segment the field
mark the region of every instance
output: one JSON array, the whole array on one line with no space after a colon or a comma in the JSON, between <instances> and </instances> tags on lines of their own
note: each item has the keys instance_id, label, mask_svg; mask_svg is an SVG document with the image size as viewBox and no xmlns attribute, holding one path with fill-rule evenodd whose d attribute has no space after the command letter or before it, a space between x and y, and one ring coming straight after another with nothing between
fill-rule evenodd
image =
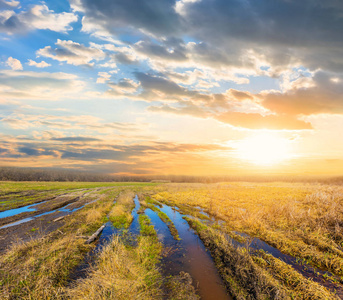
<instances>
[{"instance_id":1,"label":"field","mask_svg":"<svg viewBox=\"0 0 343 300\"><path fill-rule=\"evenodd\" d=\"M211 184L139 183L21 182L0 182L0 299L343 299L343 188L339 185L300 183L262 183L232 182ZM94 241L88 240L99 228L103 229Z\"/></svg>"}]
</instances>

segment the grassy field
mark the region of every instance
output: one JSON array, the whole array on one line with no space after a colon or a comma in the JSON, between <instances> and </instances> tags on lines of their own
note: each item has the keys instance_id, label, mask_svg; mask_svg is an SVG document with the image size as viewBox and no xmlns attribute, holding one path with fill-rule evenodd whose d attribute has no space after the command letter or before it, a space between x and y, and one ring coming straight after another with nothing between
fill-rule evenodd
<instances>
[{"instance_id":1,"label":"grassy field","mask_svg":"<svg viewBox=\"0 0 343 300\"><path fill-rule=\"evenodd\" d=\"M163 263L174 250L158 232L167 229L175 245L182 242L182 235L177 228L181 228L174 217L175 212L181 214L187 222L183 226L191 227L207 249L229 295L227 299L343 299L343 190L342 186L298 183L247 183L243 182L211 184L89 183L58 183L0 182L0 192L3 210L41 201L67 193L82 193L79 210L67 214L48 231L37 234L31 239L9 244L6 250L0 253L0 299L192 299L207 298L199 293L199 283L192 281L192 273L183 272L182 265L179 274L168 274ZM104 223L112 230L112 237L92 256L85 276L76 279L73 275L75 270L101 241L103 234L97 242L87 245L84 241ZM155 227L145 211L150 210L166 227ZM132 200L137 194L141 205L137 216L131 212L138 205ZM136 217L139 225L138 233L132 234L131 229ZM4 238L13 233L0 228L0 233ZM53 219L43 219L39 222L55 224ZM192 256L192 244L186 254ZM176 211L167 215L169 207Z\"/></svg>"},{"instance_id":2,"label":"grassy field","mask_svg":"<svg viewBox=\"0 0 343 300\"><path fill-rule=\"evenodd\" d=\"M155 186L155 183L128 183L122 182L114 183L98 182L95 183L89 182L26 182L0 181L0 211L2 211L15 208L45 200L47 198L83 189L91 189L103 187L112 187L131 186L135 187L146 186Z\"/></svg>"}]
</instances>

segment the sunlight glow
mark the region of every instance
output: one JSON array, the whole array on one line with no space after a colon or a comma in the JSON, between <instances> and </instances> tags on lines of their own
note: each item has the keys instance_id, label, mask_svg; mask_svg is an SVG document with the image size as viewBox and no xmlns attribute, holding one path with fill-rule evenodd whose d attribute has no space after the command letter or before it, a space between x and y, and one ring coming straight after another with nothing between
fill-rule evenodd
<instances>
[{"instance_id":1,"label":"sunlight glow","mask_svg":"<svg viewBox=\"0 0 343 300\"><path fill-rule=\"evenodd\" d=\"M276 133L268 132L260 132L262 133L257 133L244 139L237 143L237 154L240 159L251 162L257 165L267 166L268 165L274 165L292 157L291 148L291 142L290 140L280 136Z\"/></svg>"}]
</instances>

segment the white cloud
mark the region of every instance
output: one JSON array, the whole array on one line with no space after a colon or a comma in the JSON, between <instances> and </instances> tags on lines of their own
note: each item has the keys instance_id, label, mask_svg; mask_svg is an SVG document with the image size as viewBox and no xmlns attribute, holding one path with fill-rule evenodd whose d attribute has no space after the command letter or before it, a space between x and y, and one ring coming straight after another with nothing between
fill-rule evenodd
<instances>
[{"instance_id":1,"label":"white cloud","mask_svg":"<svg viewBox=\"0 0 343 300\"><path fill-rule=\"evenodd\" d=\"M32 30L39 29L52 30L50 31L60 32L64 33L73 29L70 24L77 21L78 17L73 13L64 12L60 13L56 13L52 10L49 10L47 5L43 4L44 5L35 5L26 11L22 11L18 13L12 10L6 10L0 13L0 31L10 34L19 33ZM13 7L16 2L12 1L11 4Z\"/></svg>"},{"instance_id":2,"label":"white cloud","mask_svg":"<svg viewBox=\"0 0 343 300\"><path fill-rule=\"evenodd\" d=\"M19 1L11 0L10 1L0 0L0 9L8 8L12 8L17 7L20 3Z\"/></svg>"},{"instance_id":3,"label":"white cloud","mask_svg":"<svg viewBox=\"0 0 343 300\"><path fill-rule=\"evenodd\" d=\"M12 57L9 57L7 61L7 65L13 70L23 70L23 68L21 62L19 60Z\"/></svg>"},{"instance_id":4,"label":"white cloud","mask_svg":"<svg viewBox=\"0 0 343 300\"><path fill-rule=\"evenodd\" d=\"M23 15L23 19L24 23L29 24L33 27L39 29L48 29L53 31L62 32L66 32L73 29L70 23L77 21L77 16L72 13L65 13L67 12L59 13L55 13L51 10L45 5L35 5L28 13Z\"/></svg>"},{"instance_id":5,"label":"white cloud","mask_svg":"<svg viewBox=\"0 0 343 300\"><path fill-rule=\"evenodd\" d=\"M98 77L96 83L105 83L109 81L112 75L106 72L98 72Z\"/></svg>"},{"instance_id":6,"label":"white cloud","mask_svg":"<svg viewBox=\"0 0 343 300\"><path fill-rule=\"evenodd\" d=\"M51 66L51 64L47 63L44 61L39 62L39 63L34 61L30 59L28 61L28 65L37 67L38 68L43 68Z\"/></svg>"},{"instance_id":7,"label":"white cloud","mask_svg":"<svg viewBox=\"0 0 343 300\"><path fill-rule=\"evenodd\" d=\"M58 47L54 49L50 46L47 46L37 51L37 55L51 58L58 61L65 62L69 64L78 65L86 65L93 66L95 63L91 61L97 61L102 60L106 58L106 54L101 50L97 48L93 47L87 47L81 44L74 42L70 40L61 40L59 38L55 44Z\"/></svg>"},{"instance_id":8,"label":"white cloud","mask_svg":"<svg viewBox=\"0 0 343 300\"><path fill-rule=\"evenodd\" d=\"M188 3L195 3L200 1L202 0L178 0L180 1L176 1L175 6L174 8L176 13L184 17L186 16L186 12L184 10L185 5Z\"/></svg>"},{"instance_id":9,"label":"white cloud","mask_svg":"<svg viewBox=\"0 0 343 300\"><path fill-rule=\"evenodd\" d=\"M85 88L85 83L79 79L76 75L64 73L33 72L29 71L2 70L0 73L0 97L1 97L7 100L19 99L48 100L56 100L75 97L80 98L80 92Z\"/></svg>"}]
</instances>

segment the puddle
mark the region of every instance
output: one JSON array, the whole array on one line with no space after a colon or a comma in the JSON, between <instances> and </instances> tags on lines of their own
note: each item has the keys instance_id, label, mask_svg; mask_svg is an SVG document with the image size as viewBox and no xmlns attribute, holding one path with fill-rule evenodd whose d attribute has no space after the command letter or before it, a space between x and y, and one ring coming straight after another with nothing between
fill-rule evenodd
<instances>
[{"instance_id":1,"label":"puddle","mask_svg":"<svg viewBox=\"0 0 343 300\"><path fill-rule=\"evenodd\" d=\"M112 239L114 234L118 234L122 230L114 227L111 221L107 221L104 228L96 240L95 244L95 248L88 253L86 255L83 261L72 271L70 276L69 283L71 283L76 280L82 278L86 278L91 265L94 261L95 256L101 252L103 247L107 245ZM137 194L134 199L135 207L132 212L133 220L128 231L133 234L139 234L140 226L138 220L138 215L137 213L140 208L140 205ZM72 210L68 210L65 206L63 209L58 209L61 211L66 211L73 212L77 210L82 208L84 206ZM85 206L91 203L97 201L95 200L91 202L84 205ZM115 200L113 204L117 201Z\"/></svg>"},{"instance_id":2,"label":"puddle","mask_svg":"<svg viewBox=\"0 0 343 300\"><path fill-rule=\"evenodd\" d=\"M75 280L85 278L88 276L88 272L93 261L95 256L99 254L104 246L110 242L112 238L119 230L113 226L111 221L107 221L104 228L97 239L95 248L88 252L81 263L71 272L69 280L70 284L74 282ZM98 200L95 200L91 202L84 205L85 206L94 202ZM117 201L115 199L114 203Z\"/></svg>"},{"instance_id":3,"label":"puddle","mask_svg":"<svg viewBox=\"0 0 343 300\"><path fill-rule=\"evenodd\" d=\"M25 206L18 208L8 210L1 212L0 213L0 219L8 217L11 217L19 214L25 212L31 212L36 211L36 208L33 208L36 206L44 203L48 201L44 201L42 202L36 203Z\"/></svg>"},{"instance_id":4,"label":"puddle","mask_svg":"<svg viewBox=\"0 0 343 300\"><path fill-rule=\"evenodd\" d=\"M215 266L212 258L200 239L189 226L187 222L182 218L183 216L177 211L168 206L164 205L159 209L168 215L169 218L173 221L181 239L180 241L175 241L171 235L168 228L159 218L156 213L151 210L146 211L147 215L151 218L153 224L157 230L160 237L166 247L172 247L174 252L165 258L163 262L167 268L167 272L172 275L177 275L180 271L184 271L190 274L194 281L194 285L198 290L200 296L202 300L223 299L232 299L227 293L220 276Z\"/></svg>"},{"instance_id":5,"label":"puddle","mask_svg":"<svg viewBox=\"0 0 343 300\"><path fill-rule=\"evenodd\" d=\"M43 216L54 213L55 212L68 213L63 215L67 215L77 211L81 209L88 204L83 205L80 207L72 209L70 209L66 208L70 205L75 204L75 202L71 203L70 203L60 208L50 211L39 214L31 217L25 218L21 220L11 223L1 226L0 229L2 229L14 226L28 222ZM38 204L41 204L43 203L47 201L45 201L40 203ZM33 206L37 205L37 203L33 205ZM32 210L35 211L36 209ZM57 215L56 218L58 217Z\"/></svg>"},{"instance_id":6,"label":"puddle","mask_svg":"<svg viewBox=\"0 0 343 300\"><path fill-rule=\"evenodd\" d=\"M10 227L22 224L30 221L35 219L34 217L30 217L28 218L27 218L11 223L1 226L0 229L4 229Z\"/></svg>"},{"instance_id":7,"label":"puddle","mask_svg":"<svg viewBox=\"0 0 343 300\"><path fill-rule=\"evenodd\" d=\"M140 204L137 194L134 198L135 207L132 212L133 221L132 222L129 228L129 232L134 235L139 235L140 231L140 227L139 222L138 220L139 216L137 212L138 212L140 208Z\"/></svg>"}]
</instances>

